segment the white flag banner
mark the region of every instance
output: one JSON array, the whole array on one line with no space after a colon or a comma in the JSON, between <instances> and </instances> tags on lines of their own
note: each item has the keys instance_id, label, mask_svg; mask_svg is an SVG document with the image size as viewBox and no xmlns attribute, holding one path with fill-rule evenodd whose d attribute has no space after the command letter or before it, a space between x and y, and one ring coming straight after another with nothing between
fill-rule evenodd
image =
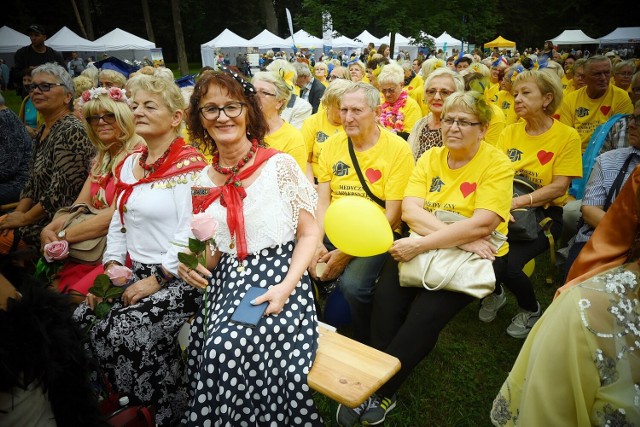
<instances>
[{"instance_id":1,"label":"white flag banner","mask_svg":"<svg viewBox=\"0 0 640 427\"><path fill-rule=\"evenodd\" d=\"M293 28L292 17L290 12L288 8L285 8L287 20L292 40L293 45L292 47L295 53L297 49L295 45L294 34Z\"/></svg>"},{"instance_id":2,"label":"white flag banner","mask_svg":"<svg viewBox=\"0 0 640 427\"><path fill-rule=\"evenodd\" d=\"M332 40L333 30L332 19L331 14L327 11L322 12L323 32L323 48L325 55L328 54L332 47Z\"/></svg>"}]
</instances>

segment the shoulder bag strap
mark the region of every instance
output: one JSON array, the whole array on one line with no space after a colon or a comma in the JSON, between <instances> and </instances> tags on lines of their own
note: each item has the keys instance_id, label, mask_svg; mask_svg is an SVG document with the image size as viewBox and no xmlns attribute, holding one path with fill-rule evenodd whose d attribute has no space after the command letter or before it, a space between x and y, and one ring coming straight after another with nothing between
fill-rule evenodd
<instances>
[{"instance_id":1,"label":"shoulder bag strap","mask_svg":"<svg viewBox=\"0 0 640 427\"><path fill-rule=\"evenodd\" d=\"M367 184L363 176L356 157L351 139L348 137L348 144L349 152L353 165L363 189L368 196L381 207L385 208L386 206L384 201L372 193Z\"/></svg>"},{"instance_id":2,"label":"shoulder bag strap","mask_svg":"<svg viewBox=\"0 0 640 427\"><path fill-rule=\"evenodd\" d=\"M633 157L637 155L636 153L631 153L627 158L618 173L611 187L608 192L603 209L606 212L611 205L614 199L619 193L621 188L628 168L633 158Z\"/></svg>"}]
</instances>

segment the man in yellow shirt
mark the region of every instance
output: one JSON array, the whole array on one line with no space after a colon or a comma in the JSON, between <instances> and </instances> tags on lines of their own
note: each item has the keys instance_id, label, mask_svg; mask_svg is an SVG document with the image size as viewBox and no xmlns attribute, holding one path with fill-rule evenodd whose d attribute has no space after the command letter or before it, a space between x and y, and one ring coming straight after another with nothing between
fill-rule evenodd
<instances>
[{"instance_id":1,"label":"man in yellow shirt","mask_svg":"<svg viewBox=\"0 0 640 427\"><path fill-rule=\"evenodd\" d=\"M611 72L611 62L605 56L594 56L587 59L584 69L586 86L582 88L567 94L559 111L559 120L564 123L576 129L580 135L583 153L586 148L590 138L595 129L616 114L631 114L634 110L627 92L610 84Z\"/></svg>"},{"instance_id":2,"label":"man in yellow shirt","mask_svg":"<svg viewBox=\"0 0 640 427\"><path fill-rule=\"evenodd\" d=\"M345 130L327 139L318 159L318 205L316 215L320 228L324 230L324 216L329 204L342 197L353 196L376 199L394 230L399 228L401 219L401 205L405 188L414 166L414 160L408 144L400 137L381 127L377 119L381 109L379 92L372 85L358 82L345 89L340 106L341 121ZM388 257L388 253L370 257L354 257L337 250L326 238L320 243L309 268L311 276L322 281L340 279L340 288L350 307L354 338L366 343L369 338L370 320L375 281ZM356 171L356 167L360 169L362 177L373 197L369 197ZM327 265L319 275L316 268L319 263ZM350 147L357 162L356 166L350 151Z\"/></svg>"}]
</instances>

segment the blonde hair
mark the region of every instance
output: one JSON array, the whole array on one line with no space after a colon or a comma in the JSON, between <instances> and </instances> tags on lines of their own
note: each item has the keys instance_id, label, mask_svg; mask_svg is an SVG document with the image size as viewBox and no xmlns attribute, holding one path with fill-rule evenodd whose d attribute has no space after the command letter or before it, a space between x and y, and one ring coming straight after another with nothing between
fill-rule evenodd
<instances>
[{"instance_id":1,"label":"blonde hair","mask_svg":"<svg viewBox=\"0 0 640 427\"><path fill-rule=\"evenodd\" d=\"M75 98L80 97L83 92L90 89L95 86L95 85L89 77L82 75L73 78L74 83L75 87Z\"/></svg>"},{"instance_id":2,"label":"blonde hair","mask_svg":"<svg viewBox=\"0 0 640 427\"><path fill-rule=\"evenodd\" d=\"M381 71L377 79L379 85L382 84L387 84L391 83L396 84L402 84L404 81L404 71L402 67L396 63L392 63L384 66Z\"/></svg>"},{"instance_id":3,"label":"blonde hair","mask_svg":"<svg viewBox=\"0 0 640 427\"><path fill-rule=\"evenodd\" d=\"M101 70L98 75L98 82L101 76L103 76L113 82L116 86L120 88L124 88L127 80L124 75L114 70L109 69L105 70Z\"/></svg>"},{"instance_id":4,"label":"blonde hair","mask_svg":"<svg viewBox=\"0 0 640 427\"><path fill-rule=\"evenodd\" d=\"M553 70L546 68L545 69L533 70L527 70L522 72L517 75L513 83L513 88L515 89L517 85L526 80L532 80L543 95L552 94L552 101L547 106L544 111L549 116L553 115L561 104L562 102L563 92L561 80Z\"/></svg>"},{"instance_id":5,"label":"blonde hair","mask_svg":"<svg viewBox=\"0 0 640 427\"><path fill-rule=\"evenodd\" d=\"M139 136L135 134L135 127L133 113L129 106L126 102L117 102L106 95L102 95L92 99L84 104L82 108L82 112L85 118L105 112L113 113L121 133L117 136L116 141L107 146L98 136L89 122L84 124L89 138L92 143L97 149L97 153L91 169L92 176L97 177L103 175L109 171L114 172L115 168L118 164L126 155L132 151L140 140ZM115 157L111 158L111 148L119 143L122 147L118 152Z\"/></svg>"},{"instance_id":6,"label":"blonde hair","mask_svg":"<svg viewBox=\"0 0 640 427\"><path fill-rule=\"evenodd\" d=\"M143 74L136 76L128 81L128 87L131 93L131 99L133 99L138 91L145 91L153 94L159 97L163 102L165 106L172 114L179 110L184 112L186 105L184 99L177 85L172 81L163 78L152 76L148 76ZM176 126L177 132L180 126Z\"/></svg>"},{"instance_id":7,"label":"blonde hair","mask_svg":"<svg viewBox=\"0 0 640 427\"><path fill-rule=\"evenodd\" d=\"M339 79L334 81L326 88L321 100L322 105L326 108L332 106L340 108L341 99L345 92L349 88L353 86L353 82L345 79Z\"/></svg>"},{"instance_id":8,"label":"blonde hair","mask_svg":"<svg viewBox=\"0 0 640 427\"><path fill-rule=\"evenodd\" d=\"M272 84L274 86L276 93L276 100L284 101L280 107L278 111L279 115L285 109L290 98L291 98L292 88L289 87L284 80L277 71L262 71L254 74L252 81L261 81Z\"/></svg>"},{"instance_id":9,"label":"blonde hair","mask_svg":"<svg viewBox=\"0 0 640 427\"><path fill-rule=\"evenodd\" d=\"M460 111L475 115L483 126L488 126L491 120L492 114L491 108L487 104L485 100L484 95L474 91L470 91L468 92L457 92L450 95L444 102L442 110L442 116L445 117L451 111Z\"/></svg>"}]
</instances>

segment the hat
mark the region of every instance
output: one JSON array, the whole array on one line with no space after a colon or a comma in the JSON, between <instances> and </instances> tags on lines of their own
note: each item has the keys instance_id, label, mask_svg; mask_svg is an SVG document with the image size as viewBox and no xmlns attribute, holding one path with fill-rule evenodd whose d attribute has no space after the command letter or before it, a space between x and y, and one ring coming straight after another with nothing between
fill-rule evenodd
<instances>
[{"instance_id":1,"label":"hat","mask_svg":"<svg viewBox=\"0 0 640 427\"><path fill-rule=\"evenodd\" d=\"M42 26L38 24L34 24L30 25L27 31L27 34L32 33L36 33L42 35L46 35L46 31L43 26Z\"/></svg>"},{"instance_id":2,"label":"hat","mask_svg":"<svg viewBox=\"0 0 640 427\"><path fill-rule=\"evenodd\" d=\"M195 75L189 75L182 77L175 80L175 82L180 88L192 86L195 86Z\"/></svg>"},{"instance_id":3,"label":"hat","mask_svg":"<svg viewBox=\"0 0 640 427\"><path fill-rule=\"evenodd\" d=\"M99 69L108 70L108 69L116 71L124 75L128 79L130 74L134 72L139 70L139 67L129 64L115 57L110 57L94 63L94 66Z\"/></svg>"}]
</instances>

